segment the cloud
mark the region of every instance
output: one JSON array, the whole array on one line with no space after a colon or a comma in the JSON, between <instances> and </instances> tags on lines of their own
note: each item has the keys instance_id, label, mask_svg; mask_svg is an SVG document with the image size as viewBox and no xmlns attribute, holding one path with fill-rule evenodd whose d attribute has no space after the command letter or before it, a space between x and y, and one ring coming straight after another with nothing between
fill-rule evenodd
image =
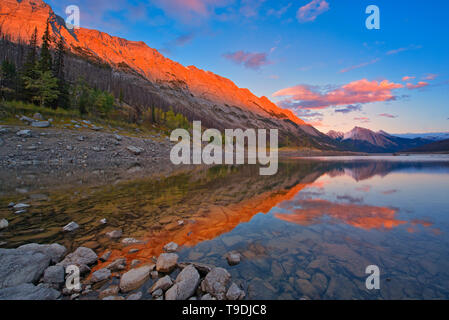
<instances>
[{"instance_id":1,"label":"cloud","mask_svg":"<svg viewBox=\"0 0 449 320\"><path fill-rule=\"evenodd\" d=\"M321 90L319 88L306 85L299 85L277 91L271 96L276 97L283 97L287 98L279 103L283 107L292 107L306 109L323 109L332 106L337 106L357 104L362 104L374 102L389 101L395 100L396 98L392 91L396 89L403 88L403 85L391 82L387 80L380 81L370 81L366 79L361 79L339 87Z\"/></svg>"},{"instance_id":2,"label":"cloud","mask_svg":"<svg viewBox=\"0 0 449 320\"><path fill-rule=\"evenodd\" d=\"M243 64L247 68L254 69L258 69L262 66L267 65L273 63L267 59L269 58L266 53L255 53L240 51L236 51L238 52L224 54L223 56L227 59L237 64Z\"/></svg>"},{"instance_id":3,"label":"cloud","mask_svg":"<svg viewBox=\"0 0 449 320\"><path fill-rule=\"evenodd\" d=\"M389 118L397 118L398 116L393 115L386 113L381 113L383 114L379 114L379 116Z\"/></svg>"},{"instance_id":4,"label":"cloud","mask_svg":"<svg viewBox=\"0 0 449 320\"><path fill-rule=\"evenodd\" d=\"M258 16L259 11L260 7L265 1L266 0L242 0L241 3L240 12L244 17L249 18L253 17Z\"/></svg>"},{"instance_id":5,"label":"cloud","mask_svg":"<svg viewBox=\"0 0 449 320\"><path fill-rule=\"evenodd\" d=\"M186 33L188 34L183 34L177 37L173 40L165 44L165 47L161 49L161 52L166 53L166 54L171 53L174 49L178 47L182 47L193 41L194 37L195 37L194 33Z\"/></svg>"},{"instance_id":6,"label":"cloud","mask_svg":"<svg viewBox=\"0 0 449 320\"><path fill-rule=\"evenodd\" d=\"M374 64L381 60L380 58L377 58L370 61L363 63L362 63L358 65L351 66L347 68L340 70L340 73L344 73L357 69L370 65Z\"/></svg>"},{"instance_id":7,"label":"cloud","mask_svg":"<svg viewBox=\"0 0 449 320\"><path fill-rule=\"evenodd\" d=\"M407 82L407 81L415 79L417 77L411 76L404 76L402 79L402 81Z\"/></svg>"},{"instance_id":8,"label":"cloud","mask_svg":"<svg viewBox=\"0 0 449 320\"><path fill-rule=\"evenodd\" d=\"M370 121L371 120L367 117L355 117L354 119L355 121L359 121L363 123L369 123Z\"/></svg>"},{"instance_id":9,"label":"cloud","mask_svg":"<svg viewBox=\"0 0 449 320\"><path fill-rule=\"evenodd\" d=\"M434 80L439 76L436 74L427 74L424 78L423 76L423 80Z\"/></svg>"},{"instance_id":10,"label":"cloud","mask_svg":"<svg viewBox=\"0 0 449 320\"><path fill-rule=\"evenodd\" d=\"M302 7L297 11L297 20L301 23L311 22L315 21L317 17L330 9L329 4L327 1L323 0L314 0Z\"/></svg>"},{"instance_id":11,"label":"cloud","mask_svg":"<svg viewBox=\"0 0 449 320\"><path fill-rule=\"evenodd\" d=\"M360 105L349 105L342 109L338 109L334 111L337 113L341 113L346 114L351 112L360 111L362 110L362 106Z\"/></svg>"},{"instance_id":12,"label":"cloud","mask_svg":"<svg viewBox=\"0 0 449 320\"><path fill-rule=\"evenodd\" d=\"M164 11L167 16L177 19L184 23L191 23L195 24L202 20L210 18L214 14L216 9L223 8L235 2L232 0L153 0L152 2L155 6Z\"/></svg>"},{"instance_id":13,"label":"cloud","mask_svg":"<svg viewBox=\"0 0 449 320\"><path fill-rule=\"evenodd\" d=\"M397 49L391 50L386 53L388 55L393 55L397 54L401 52L409 51L410 50L414 50L422 48L422 46L420 45L411 45L407 47L402 47Z\"/></svg>"},{"instance_id":14,"label":"cloud","mask_svg":"<svg viewBox=\"0 0 449 320\"><path fill-rule=\"evenodd\" d=\"M406 87L411 90L425 87L429 85L429 83L422 81L418 82L417 84L407 83Z\"/></svg>"},{"instance_id":15,"label":"cloud","mask_svg":"<svg viewBox=\"0 0 449 320\"><path fill-rule=\"evenodd\" d=\"M276 10L274 9L270 9L267 11L267 15L269 16L273 16L277 18L281 18L288 10L292 5L292 3L290 3L285 6L280 8L281 9Z\"/></svg>"}]
</instances>

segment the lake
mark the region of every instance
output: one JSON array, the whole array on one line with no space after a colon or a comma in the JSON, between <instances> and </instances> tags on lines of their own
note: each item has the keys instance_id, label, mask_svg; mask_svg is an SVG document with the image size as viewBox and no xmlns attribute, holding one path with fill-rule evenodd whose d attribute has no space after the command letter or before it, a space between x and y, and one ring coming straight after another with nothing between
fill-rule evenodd
<instances>
[{"instance_id":1,"label":"lake","mask_svg":"<svg viewBox=\"0 0 449 320\"><path fill-rule=\"evenodd\" d=\"M58 242L73 250L82 245L92 248L100 255L106 250L113 250L113 256L148 261L161 253L164 245L172 241L181 245L180 260L200 262L224 267L230 271L234 280L244 288L249 299L449 299L449 156L400 156L396 157L343 157L282 160L276 176L260 176L258 166L226 166L189 168L172 175L155 178L146 176L143 172L132 179L126 179L127 171L119 175L103 171L87 174L81 183L76 182L77 173L51 178L51 173L35 170L3 172L0 188L0 219L7 218L11 226L0 232L1 247L12 248L29 242L48 243ZM367 290L365 268L374 264L380 268L380 290ZM121 228L124 237L138 239L141 243L126 246L107 237L106 232ZM16 214L6 207L10 201L30 203L31 207L26 213ZM240 251L243 260L237 266L229 267L224 255L231 251ZM70 234L61 232L61 227L72 221L78 222L80 229ZM99 223L102 218L108 219L106 224ZM130 253L132 247L140 250Z\"/></svg>"}]
</instances>

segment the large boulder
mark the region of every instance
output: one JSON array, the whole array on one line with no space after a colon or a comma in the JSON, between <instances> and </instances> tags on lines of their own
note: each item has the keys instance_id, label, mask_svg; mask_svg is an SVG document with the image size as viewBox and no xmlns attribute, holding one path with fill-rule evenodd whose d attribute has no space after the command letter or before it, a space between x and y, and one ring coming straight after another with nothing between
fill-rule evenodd
<instances>
[{"instance_id":1,"label":"large boulder","mask_svg":"<svg viewBox=\"0 0 449 320\"><path fill-rule=\"evenodd\" d=\"M183 269L176 279L175 284L166 292L165 296L166 300L186 300L192 296L193 296L198 286L200 279L200 275L196 269L191 265L190 265Z\"/></svg>"},{"instance_id":2,"label":"large boulder","mask_svg":"<svg viewBox=\"0 0 449 320\"><path fill-rule=\"evenodd\" d=\"M169 275L166 276L160 279L150 288L148 292L151 294L152 294L159 289L164 291L170 288L173 284L173 282Z\"/></svg>"},{"instance_id":3,"label":"large boulder","mask_svg":"<svg viewBox=\"0 0 449 320\"><path fill-rule=\"evenodd\" d=\"M45 270L42 282L45 283L58 286L64 283L65 277L65 272L64 267L60 266L50 266Z\"/></svg>"},{"instance_id":4,"label":"large boulder","mask_svg":"<svg viewBox=\"0 0 449 320\"><path fill-rule=\"evenodd\" d=\"M94 283L100 282L110 278L109 277L111 276L111 272L109 269L105 268L101 269L100 269L94 272L91 277L91 282Z\"/></svg>"},{"instance_id":5,"label":"large boulder","mask_svg":"<svg viewBox=\"0 0 449 320\"><path fill-rule=\"evenodd\" d=\"M32 244L27 244L19 247L18 250L31 251L36 252L40 252L50 257L53 264L60 262L62 258L63 258L67 251L66 247L63 246L58 244L42 245L34 243L30 243Z\"/></svg>"},{"instance_id":6,"label":"large boulder","mask_svg":"<svg viewBox=\"0 0 449 320\"><path fill-rule=\"evenodd\" d=\"M156 270L160 272L167 273L171 272L172 270L176 268L178 260L178 255L173 253L162 253L157 260L156 265Z\"/></svg>"},{"instance_id":7,"label":"large boulder","mask_svg":"<svg viewBox=\"0 0 449 320\"><path fill-rule=\"evenodd\" d=\"M226 296L228 284L229 284L231 277L228 271L222 268L214 268L205 278L202 283L202 290L210 294L215 297L219 300L224 300Z\"/></svg>"},{"instance_id":8,"label":"large boulder","mask_svg":"<svg viewBox=\"0 0 449 320\"><path fill-rule=\"evenodd\" d=\"M43 274L46 268L50 265L51 257L40 252L12 249L0 249L0 289L3 288L17 286L26 283L37 282Z\"/></svg>"},{"instance_id":9,"label":"large boulder","mask_svg":"<svg viewBox=\"0 0 449 320\"><path fill-rule=\"evenodd\" d=\"M75 265L79 267L86 265L88 266L93 264L97 262L98 258L98 257L95 252L91 249L84 247L80 247L72 253L68 254L63 261L62 261L57 265L61 265L65 267L65 268L70 265Z\"/></svg>"},{"instance_id":10,"label":"large boulder","mask_svg":"<svg viewBox=\"0 0 449 320\"><path fill-rule=\"evenodd\" d=\"M60 292L54 289L46 287L42 285L36 286L32 284L28 283L24 283L16 286L0 289L0 300L55 300L62 296Z\"/></svg>"},{"instance_id":11,"label":"large boulder","mask_svg":"<svg viewBox=\"0 0 449 320\"><path fill-rule=\"evenodd\" d=\"M143 285L149 278L152 270L152 266L147 265L136 269L133 269L123 274L120 280L120 290L125 293L136 289Z\"/></svg>"}]
</instances>

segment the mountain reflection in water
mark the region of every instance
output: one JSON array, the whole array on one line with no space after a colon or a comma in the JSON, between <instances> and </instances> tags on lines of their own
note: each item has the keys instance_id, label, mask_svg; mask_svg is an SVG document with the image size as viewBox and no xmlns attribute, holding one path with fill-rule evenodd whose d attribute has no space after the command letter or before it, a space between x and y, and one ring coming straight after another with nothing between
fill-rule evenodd
<instances>
[{"instance_id":1,"label":"mountain reflection in water","mask_svg":"<svg viewBox=\"0 0 449 320\"><path fill-rule=\"evenodd\" d=\"M182 261L194 261L228 267L224 255L231 250L239 251L243 256L241 264L229 269L235 279L247 290L249 298L264 299L364 299L449 298L449 214L447 192L449 185L449 161L412 160L409 156L407 161L357 161L290 160L280 163L278 175L270 177L259 176L257 166L230 167L222 166L194 170L163 179L142 179L60 192L41 187L48 197L48 201L30 201L36 190L24 195L6 191L6 196L1 199L1 208L5 208L9 201L29 200L33 208L25 215L15 216L8 209L0 209L0 218L7 218L12 226L0 234L0 242L6 242L6 247L13 247L30 242L58 242L72 249L82 245L94 248L100 256L106 250L113 251L112 258L125 257L129 263L135 259L145 262L160 254L164 245L172 241L181 245L180 257ZM381 268L381 290L370 291L365 288L365 267L373 263ZM132 237L144 241L140 244L128 246L110 240L105 234L116 229L123 230L124 237ZM75 234L63 234L60 227L71 221L76 221L81 227ZM99 224L102 217L108 220L107 225ZM94 270L102 267L101 262Z\"/></svg>"}]
</instances>

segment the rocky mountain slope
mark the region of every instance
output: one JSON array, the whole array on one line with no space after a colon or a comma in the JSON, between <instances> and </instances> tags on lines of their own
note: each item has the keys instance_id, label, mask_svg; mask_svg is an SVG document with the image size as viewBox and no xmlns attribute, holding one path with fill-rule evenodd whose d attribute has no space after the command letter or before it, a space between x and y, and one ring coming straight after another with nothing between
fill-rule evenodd
<instances>
[{"instance_id":1,"label":"rocky mountain slope","mask_svg":"<svg viewBox=\"0 0 449 320\"><path fill-rule=\"evenodd\" d=\"M64 20L55 14L49 5L41 0L2 0L0 4L0 24L2 34L14 43L27 43L36 27L38 31L38 39L43 34L47 19L50 19L52 36L58 39L62 36L67 47L73 56L83 60L68 65L69 77L80 76L80 72L95 65L112 69L111 73L104 77L108 79L108 85L104 85L104 79L92 78L96 73L84 72L89 82L105 86L116 94L118 90L124 93L125 101L131 105L143 109L148 108L149 101L154 101L154 95L158 96L157 101L163 100L166 108L170 106L188 116L190 120L204 120L207 126L218 128L280 128L281 136L298 145L321 149L336 148L332 140L294 115L290 110L280 108L265 97L257 97L247 89L240 88L230 80L210 72L191 66L186 67L165 57L156 50L149 47L143 42L137 42L111 36L103 32L83 28L71 30L67 29ZM120 85L110 85L115 79L120 79ZM91 66L85 65L86 60ZM151 93L151 99L147 96Z\"/></svg>"},{"instance_id":2,"label":"rocky mountain slope","mask_svg":"<svg viewBox=\"0 0 449 320\"><path fill-rule=\"evenodd\" d=\"M381 153L387 153L400 151L425 145L432 141L420 138L412 139L402 138L391 135L384 131L375 132L366 128L354 127L351 131L344 133L339 133L331 130L327 135L340 144L343 149L362 152Z\"/></svg>"}]
</instances>

